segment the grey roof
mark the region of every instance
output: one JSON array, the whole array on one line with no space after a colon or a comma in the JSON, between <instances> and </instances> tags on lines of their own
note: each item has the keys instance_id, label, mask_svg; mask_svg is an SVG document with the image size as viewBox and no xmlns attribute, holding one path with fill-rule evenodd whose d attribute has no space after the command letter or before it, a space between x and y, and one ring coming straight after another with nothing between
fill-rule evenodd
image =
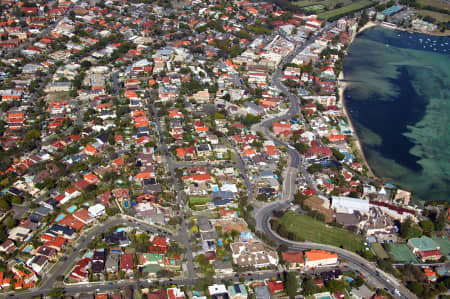
<instances>
[{"instance_id":1,"label":"grey roof","mask_svg":"<svg viewBox=\"0 0 450 299\"><path fill-rule=\"evenodd\" d=\"M45 216L49 214L52 210L48 208L41 206L37 208L34 212L40 215Z\"/></svg>"},{"instance_id":2,"label":"grey roof","mask_svg":"<svg viewBox=\"0 0 450 299\"><path fill-rule=\"evenodd\" d=\"M232 269L232 263L229 261L221 261L217 260L213 262L213 268L216 269L221 270Z\"/></svg>"},{"instance_id":3,"label":"grey roof","mask_svg":"<svg viewBox=\"0 0 450 299\"><path fill-rule=\"evenodd\" d=\"M256 299L270 299L270 294L268 289L267 286L263 285L259 285L261 286L255 286L255 295Z\"/></svg>"},{"instance_id":4,"label":"grey roof","mask_svg":"<svg viewBox=\"0 0 450 299\"><path fill-rule=\"evenodd\" d=\"M214 199L231 200L235 200L233 193L230 191L216 191L218 192L213 192L211 198Z\"/></svg>"},{"instance_id":5,"label":"grey roof","mask_svg":"<svg viewBox=\"0 0 450 299\"><path fill-rule=\"evenodd\" d=\"M201 231L205 232L207 231L211 231L213 228L208 218L204 217L199 217L197 220L197 224L200 232Z\"/></svg>"},{"instance_id":6,"label":"grey roof","mask_svg":"<svg viewBox=\"0 0 450 299\"><path fill-rule=\"evenodd\" d=\"M344 225L345 226L350 226L357 225L358 223L358 219L355 214L341 213L336 213L336 222Z\"/></svg>"}]
</instances>

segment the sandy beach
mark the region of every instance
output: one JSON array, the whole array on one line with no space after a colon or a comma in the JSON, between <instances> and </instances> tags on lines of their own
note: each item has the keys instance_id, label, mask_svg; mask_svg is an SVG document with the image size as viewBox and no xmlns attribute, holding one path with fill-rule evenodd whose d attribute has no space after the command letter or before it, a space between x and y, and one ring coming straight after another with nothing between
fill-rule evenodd
<instances>
[{"instance_id":1,"label":"sandy beach","mask_svg":"<svg viewBox=\"0 0 450 299\"><path fill-rule=\"evenodd\" d=\"M367 29L378 25L377 23L370 21L368 22L362 27L358 30L358 33L360 33Z\"/></svg>"},{"instance_id":2,"label":"sandy beach","mask_svg":"<svg viewBox=\"0 0 450 299\"><path fill-rule=\"evenodd\" d=\"M343 71L339 73L338 82L338 90L339 98L341 102L343 110L343 112L354 134L356 141L354 142L360 154L360 156L367 168L370 176L376 178L375 174L373 172L366 158L363 150L361 144L360 140L354 127L350 117L349 116L345 102L344 93L345 88L347 87L347 83L343 81L344 79L344 75Z\"/></svg>"}]
</instances>

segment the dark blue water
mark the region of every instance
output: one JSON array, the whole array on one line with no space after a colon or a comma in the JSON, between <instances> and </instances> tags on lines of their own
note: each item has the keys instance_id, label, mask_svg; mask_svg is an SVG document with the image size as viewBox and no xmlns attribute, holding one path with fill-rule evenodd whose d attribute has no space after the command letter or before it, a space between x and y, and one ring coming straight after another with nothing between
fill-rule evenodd
<instances>
[{"instance_id":1,"label":"dark blue water","mask_svg":"<svg viewBox=\"0 0 450 299\"><path fill-rule=\"evenodd\" d=\"M429 199L450 200L450 190L450 59L449 37L437 37L391 30L376 27L367 30L357 37L350 48L344 64L345 81L351 82L344 94L347 109L360 139L366 158L376 175L389 179L394 183L413 192L416 199Z\"/></svg>"}]
</instances>

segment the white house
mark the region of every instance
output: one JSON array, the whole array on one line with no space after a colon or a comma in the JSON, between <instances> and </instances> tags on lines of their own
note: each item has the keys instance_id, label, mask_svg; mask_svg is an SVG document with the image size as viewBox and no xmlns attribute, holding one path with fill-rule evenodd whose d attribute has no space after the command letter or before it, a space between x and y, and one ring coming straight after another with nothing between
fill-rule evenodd
<instances>
[{"instance_id":1,"label":"white house","mask_svg":"<svg viewBox=\"0 0 450 299\"><path fill-rule=\"evenodd\" d=\"M93 206L88 208L88 212L90 217L95 218L101 216L105 214L105 206L101 204L97 204Z\"/></svg>"}]
</instances>

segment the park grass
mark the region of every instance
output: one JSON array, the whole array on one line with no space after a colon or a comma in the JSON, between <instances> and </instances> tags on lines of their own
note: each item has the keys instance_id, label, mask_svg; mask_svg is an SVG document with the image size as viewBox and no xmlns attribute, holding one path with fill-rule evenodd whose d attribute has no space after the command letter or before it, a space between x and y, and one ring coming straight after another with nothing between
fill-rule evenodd
<instances>
[{"instance_id":1,"label":"park grass","mask_svg":"<svg viewBox=\"0 0 450 299\"><path fill-rule=\"evenodd\" d=\"M370 0L363 0L361 1L355 2L349 5L336 9L321 13L318 15L319 19L329 19L337 16L346 14L352 12L356 12L369 5L372 3Z\"/></svg>"},{"instance_id":2,"label":"park grass","mask_svg":"<svg viewBox=\"0 0 450 299\"><path fill-rule=\"evenodd\" d=\"M195 197L193 196L189 198L189 204L191 207L194 206L199 205L203 205L209 202L210 202L210 197L206 196L199 196Z\"/></svg>"},{"instance_id":3,"label":"park grass","mask_svg":"<svg viewBox=\"0 0 450 299\"><path fill-rule=\"evenodd\" d=\"M356 252L362 250L364 246L363 244L364 239L361 235L357 235L345 229L335 227L328 225L309 216L303 215L299 215L293 212L288 212L279 219L280 223L284 224L288 232L294 233L299 239L303 239L307 241L332 245Z\"/></svg>"},{"instance_id":4,"label":"park grass","mask_svg":"<svg viewBox=\"0 0 450 299\"><path fill-rule=\"evenodd\" d=\"M375 243L373 244L372 245L372 249L376 256L382 259L388 259L389 257L389 256L383 248L381 244L379 243Z\"/></svg>"},{"instance_id":5,"label":"park grass","mask_svg":"<svg viewBox=\"0 0 450 299\"><path fill-rule=\"evenodd\" d=\"M433 18L439 23L443 23L450 22L450 15L448 14L441 13L428 10L418 10L417 13L419 16L424 17L428 16Z\"/></svg>"}]
</instances>

